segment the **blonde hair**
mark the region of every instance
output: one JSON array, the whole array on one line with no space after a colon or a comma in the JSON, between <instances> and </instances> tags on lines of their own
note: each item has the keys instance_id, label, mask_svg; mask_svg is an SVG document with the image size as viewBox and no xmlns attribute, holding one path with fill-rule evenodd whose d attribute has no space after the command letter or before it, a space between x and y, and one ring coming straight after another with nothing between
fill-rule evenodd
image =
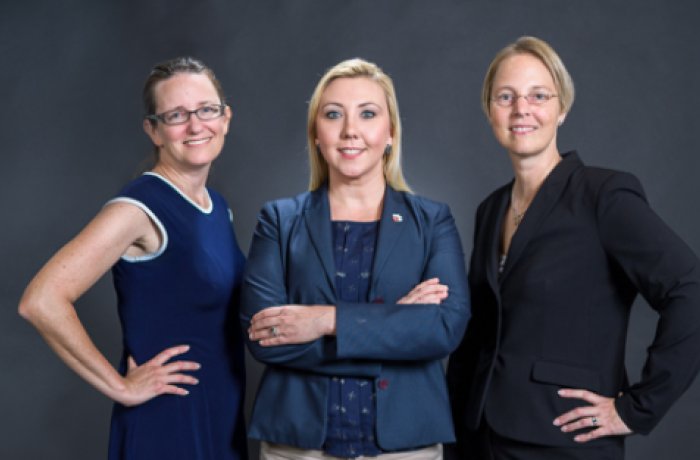
<instances>
[{"instance_id":1,"label":"blonde hair","mask_svg":"<svg viewBox=\"0 0 700 460\"><path fill-rule=\"evenodd\" d=\"M385 93L390 121L390 128L393 141L390 149L384 157L384 175L388 185L396 190L409 192L411 191L404 178L401 165L401 126L397 99L391 78L386 74L375 64L358 58L343 61L327 70L316 86L308 105L307 132L307 144L310 169L309 190L314 191L324 184L328 179L328 164L322 156L315 142L317 135L315 122L318 112L322 94L332 81L339 78L367 78L379 84Z\"/></svg>"},{"instance_id":2,"label":"blonde hair","mask_svg":"<svg viewBox=\"0 0 700 460\"><path fill-rule=\"evenodd\" d=\"M482 108L488 117L490 113L490 103L494 77L500 65L506 58L520 54L528 54L540 60L549 72L553 79L557 93L560 107L562 113L568 113L574 103L575 93L573 80L558 55L550 45L539 38L528 36L519 37L515 42L508 45L498 52L492 61L486 73L483 84L481 98Z\"/></svg>"}]
</instances>

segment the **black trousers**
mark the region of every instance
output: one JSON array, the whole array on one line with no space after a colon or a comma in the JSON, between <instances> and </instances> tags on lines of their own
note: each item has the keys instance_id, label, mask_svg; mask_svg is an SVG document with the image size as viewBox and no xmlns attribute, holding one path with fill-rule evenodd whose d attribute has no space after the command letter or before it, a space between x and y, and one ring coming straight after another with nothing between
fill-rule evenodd
<instances>
[{"instance_id":1,"label":"black trousers","mask_svg":"<svg viewBox=\"0 0 700 460\"><path fill-rule=\"evenodd\" d=\"M624 437L609 437L603 444L589 443L568 447L549 446L534 444L502 437L492 430L484 420L479 430L466 437L461 437L459 445L445 445L445 460L624 460Z\"/></svg>"}]
</instances>

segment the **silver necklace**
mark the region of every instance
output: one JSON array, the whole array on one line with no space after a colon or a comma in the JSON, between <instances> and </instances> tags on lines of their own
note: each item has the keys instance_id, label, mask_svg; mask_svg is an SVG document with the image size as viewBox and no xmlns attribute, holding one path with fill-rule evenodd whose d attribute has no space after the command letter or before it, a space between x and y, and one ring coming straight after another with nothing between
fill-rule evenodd
<instances>
[{"instance_id":1,"label":"silver necklace","mask_svg":"<svg viewBox=\"0 0 700 460\"><path fill-rule=\"evenodd\" d=\"M530 203L526 203L526 204L521 212L515 204L514 193L515 183L511 190L511 206L513 213L513 222L516 229L522 221L526 212L529 207ZM542 182L549 176L561 159L559 156L556 160L546 173ZM541 182L535 191L535 195L542 184ZM533 197L534 200L534 194Z\"/></svg>"},{"instance_id":2,"label":"silver necklace","mask_svg":"<svg viewBox=\"0 0 700 460\"><path fill-rule=\"evenodd\" d=\"M512 189L511 194L511 206L513 213L513 222L515 227L518 227L524 217L528 207L527 205L524 210L520 211L517 207L515 203L514 195L514 191Z\"/></svg>"}]
</instances>

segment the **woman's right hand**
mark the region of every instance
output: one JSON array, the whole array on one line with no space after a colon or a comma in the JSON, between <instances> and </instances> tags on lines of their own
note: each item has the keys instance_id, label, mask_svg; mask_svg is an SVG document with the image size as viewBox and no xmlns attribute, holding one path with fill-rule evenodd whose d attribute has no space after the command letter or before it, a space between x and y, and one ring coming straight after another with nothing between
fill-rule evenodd
<instances>
[{"instance_id":1,"label":"woman's right hand","mask_svg":"<svg viewBox=\"0 0 700 460\"><path fill-rule=\"evenodd\" d=\"M432 278L418 284L407 294L396 303L401 304L439 304L448 297L448 293L449 289L447 285L440 284L439 278Z\"/></svg>"},{"instance_id":2,"label":"woman's right hand","mask_svg":"<svg viewBox=\"0 0 700 460\"><path fill-rule=\"evenodd\" d=\"M196 378L181 371L191 371L200 369L200 364L192 361L178 361L168 362L174 357L187 352L191 348L187 345L181 345L166 349L145 363L138 366L133 357L129 356L127 373L124 379L124 387L114 399L126 406L136 406L162 394L187 395L189 391L175 384L187 384L194 385L199 382Z\"/></svg>"}]
</instances>

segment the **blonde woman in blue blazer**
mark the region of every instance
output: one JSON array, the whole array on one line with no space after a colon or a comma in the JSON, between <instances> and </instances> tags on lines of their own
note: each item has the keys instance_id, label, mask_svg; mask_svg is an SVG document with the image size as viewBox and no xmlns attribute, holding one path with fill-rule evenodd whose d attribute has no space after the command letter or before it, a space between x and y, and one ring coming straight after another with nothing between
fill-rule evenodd
<instances>
[{"instance_id":1,"label":"blonde woman in blue blazer","mask_svg":"<svg viewBox=\"0 0 700 460\"><path fill-rule=\"evenodd\" d=\"M329 70L319 82L309 104L308 135L311 172L309 192L263 206L252 242L242 295L242 324L248 332L248 345L253 357L267 365L258 391L248 434L262 442L261 459L371 457L382 459L442 459L442 444L455 439L441 361L459 344L470 315L463 251L454 221L447 206L412 194L404 181L400 165L400 126L397 102L391 79L374 64L358 59L344 61Z\"/></svg>"}]
</instances>

